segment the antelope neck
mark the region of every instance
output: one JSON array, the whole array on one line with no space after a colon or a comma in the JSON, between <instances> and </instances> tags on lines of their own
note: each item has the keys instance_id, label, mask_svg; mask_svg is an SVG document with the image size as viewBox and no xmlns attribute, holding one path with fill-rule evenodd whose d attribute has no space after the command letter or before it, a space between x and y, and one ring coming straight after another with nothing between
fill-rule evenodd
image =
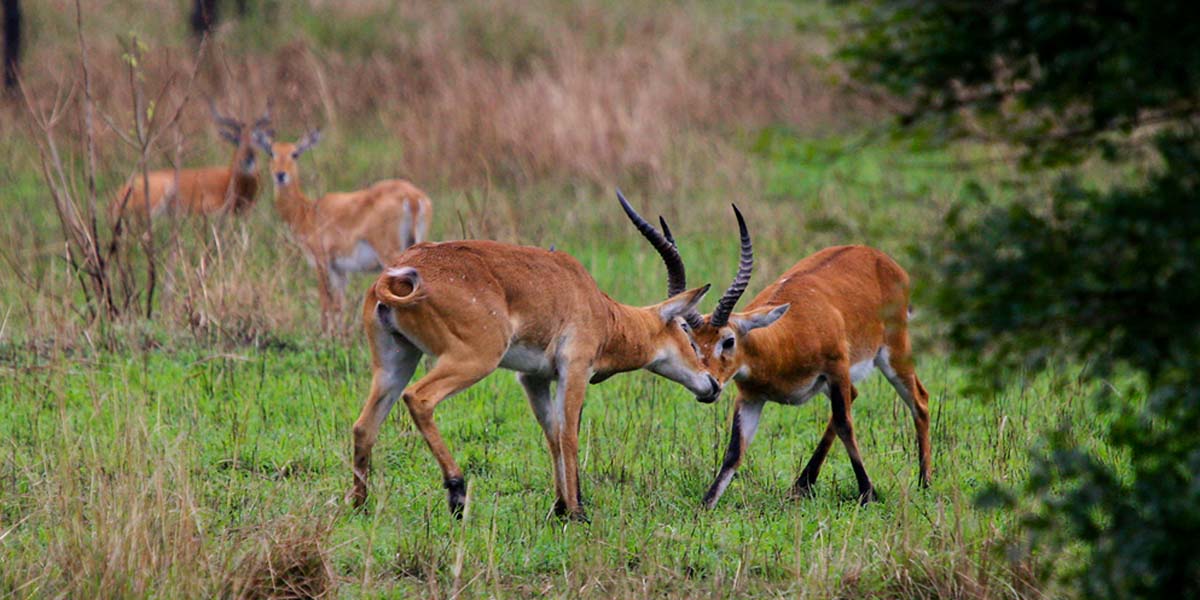
<instances>
[{"instance_id":1,"label":"antelope neck","mask_svg":"<svg viewBox=\"0 0 1200 600\"><path fill-rule=\"evenodd\" d=\"M595 370L602 373L616 373L641 369L655 359L656 349L651 341L661 325L660 317L648 308L630 306L608 299L609 304L605 330L606 338L597 358Z\"/></svg>"},{"instance_id":2,"label":"antelope neck","mask_svg":"<svg viewBox=\"0 0 1200 600\"><path fill-rule=\"evenodd\" d=\"M302 191L297 177L284 186L280 186L276 182L276 207L282 218L299 232L306 232L311 227L311 220L314 210L311 203Z\"/></svg>"}]
</instances>

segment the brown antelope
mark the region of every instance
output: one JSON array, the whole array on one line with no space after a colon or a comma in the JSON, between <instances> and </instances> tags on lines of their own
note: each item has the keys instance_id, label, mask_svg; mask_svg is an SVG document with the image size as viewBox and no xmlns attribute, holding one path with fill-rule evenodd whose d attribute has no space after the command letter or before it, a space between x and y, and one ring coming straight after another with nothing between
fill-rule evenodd
<instances>
[{"instance_id":1,"label":"brown antelope","mask_svg":"<svg viewBox=\"0 0 1200 600\"><path fill-rule=\"evenodd\" d=\"M683 291L684 265L677 252L646 224L617 192L623 208L660 254L668 269L668 300L644 308L618 303L605 294L579 262L565 253L488 241L462 241L415 245L407 250L382 274L366 294L362 315L372 355L373 383L354 428L354 485L351 495L357 507L365 501L371 452L381 424L398 397L402 399L441 468L452 514L460 515L465 503L465 481L434 423L433 412L438 403L474 384L499 367L515 371L545 435L552 459L557 499L554 512L573 519L584 519L578 472L578 433L586 386L622 372L645 369L683 385L702 401L712 402L719 391L716 381L704 369L678 316L694 310L709 286ZM422 354L437 356L436 365L416 383L406 387Z\"/></svg>"},{"instance_id":2,"label":"brown antelope","mask_svg":"<svg viewBox=\"0 0 1200 600\"><path fill-rule=\"evenodd\" d=\"M270 126L269 110L252 125L248 126L239 120L222 115L211 102L210 111L221 137L235 146L229 167L218 166L187 169L163 169L149 172L146 176L136 175L124 185L110 204L110 216L114 224L138 215L156 217L170 211L178 211L191 214L210 215L229 213L242 214L254 204L258 189L258 172L255 153L252 143L252 131Z\"/></svg>"},{"instance_id":3,"label":"brown antelope","mask_svg":"<svg viewBox=\"0 0 1200 600\"><path fill-rule=\"evenodd\" d=\"M856 478L860 501L866 503L877 497L863 465L853 428L851 405L857 394L854 384L878 367L911 411L916 426L920 485L930 485L930 456L928 394L915 372L908 332L909 304L909 276L895 261L881 251L863 246L830 247L800 261L752 300L741 313L732 311L748 285L753 265L752 245L745 221L734 206L742 241L738 273L710 316L691 313L684 315L703 361L722 387L732 378L738 387L729 445L717 477L704 497L704 506L712 508L724 492L756 432L764 403L769 401L787 405L800 405L822 392L830 399L833 414L813 455L796 480L791 492L798 497L808 495L835 437L840 438L849 455Z\"/></svg>"},{"instance_id":4,"label":"brown antelope","mask_svg":"<svg viewBox=\"0 0 1200 600\"><path fill-rule=\"evenodd\" d=\"M426 194L406 180L392 179L379 181L364 189L346 193L328 193L315 202L310 201L302 190L296 160L320 141L320 130L312 131L295 143L273 142L271 131L260 129L254 133L255 142L270 156L270 170L274 184L276 209L300 243L308 260L317 272L324 327L332 324L331 315L341 315L348 273L378 271L407 248L426 239L432 216L432 204Z\"/></svg>"}]
</instances>

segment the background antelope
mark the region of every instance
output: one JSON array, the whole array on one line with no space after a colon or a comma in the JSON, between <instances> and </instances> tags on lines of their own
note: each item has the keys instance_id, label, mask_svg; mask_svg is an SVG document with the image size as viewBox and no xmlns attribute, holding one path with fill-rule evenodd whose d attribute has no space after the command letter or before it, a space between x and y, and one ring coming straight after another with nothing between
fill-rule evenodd
<instances>
[{"instance_id":1,"label":"background antelope","mask_svg":"<svg viewBox=\"0 0 1200 600\"><path fill-rule=\"evenodd\" d=\"M346 193L328 193L315 202L310 201L302 190L296 160L320 141L320 130L311 131L296 143L274 142L270 130L260 129L255 132L255 142L270 156L270 170L274 184L276 208L304 249L306 257L317 271L324 327L330 327L332 316L341 314L348 273L377 271L396 257L405 249L427 238L433 210L428 196L411 183L401 179L381 180L364 189Z\"/></svg>"},{"instance_id":2,"label":"background antelope","mask_svg":"<svg viewBox=\"0 0 1200 600\"><path fill-rule=\"evenodd\" d=\"M362 316L372 355L373 382L361 414L354 426L354 505L365 502L371 452L381 424L397 398L401 396L441 468L452 514L459 515L464 507L466 489L461 470L451 456L433 420L433 411L440 401L472 385L499 367L516 371L547 440L554 467L557 514L585 520L578 474L578 431L587 383L601 381L614 374L643 368L681 384L703 401L711 402L719 391L717 382L704 369L677 317L694 310L709 286L673 293L685 280L683 264L674 247L648 236L667 266L671 298L649 307L631 307L608 298L579 262L565 253L488 241L464 241L417 245L404 252L366 293ZM437 356L436 366L417 382L406 388L422 353ZM641 220L618 192L621 204L635 224Z\"/></svg>"},{"instance_id":3,"label":"background antelope","mask_svg":"<svg viewBox=\"0 0 1200 600\"><path fill-rule=\"evenodd\" d=\"M741 240L740 265L735 279L710 315L703 317L695 312L685 315L703 361L723 387L732 377L738 389L728 449L717 477L704 497L704 506L713 508L729 483L756 432L765 402L799 406L821 392L830 398L832 415L818 446L791 489L794 495L808 495L836 434L849 454L857 482L860 501L865 503L877 497L864 467L854 432L850 406L858 394L853 385L878 367L911 411L916 426L920 485L930 485L930 458L928 393L915 373L907 325L909 314L909 276L895 261L881 251L863 246L830 247L800 261L752 300L743 312L732 312L749 282L753 266L752 244L744 219L735 205Z\"/></svg>"},{"instance_id":4,"label":"background antelope","mask_svg":"<svg viewBox=\"0 0 1200 600\"><path fill-rule=\"evenodd\" d=\"M186 213L208 215L228 213L242 214L254 204L258 190L258 171L255 152L252 142L252 131L270 126L269 108L251 127L239 120L223 115L210 102L210 111L222 138L235 146L229 165L187 169L163 169L149 172L146 176L136 175L122 187L110 205L110 216L113 222L136 215L158 216L169 210L178 210Z\"/></svg>"}]
</instances>

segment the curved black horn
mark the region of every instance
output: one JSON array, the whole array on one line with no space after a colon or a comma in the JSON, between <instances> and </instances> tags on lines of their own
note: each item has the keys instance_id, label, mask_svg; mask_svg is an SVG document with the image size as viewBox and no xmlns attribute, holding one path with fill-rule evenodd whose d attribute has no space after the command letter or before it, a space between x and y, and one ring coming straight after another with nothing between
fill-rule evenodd
<instances>
[{"instance_id":1,"label":"curved black horn","mask_svg":"<svg viewBox=\"0 0 1200 600\"><path fill-rule=\"evenodd\" d=\"M240 121L221 114L218 110L214 101L210 98L208 101L209 108L213 119L218 125L228 127L239 130L244 126Z\"/></svg>"},{"instance_id":2,"label":"curved black horn","mask_svg":"<svg viewBox=\"0 0 1200 600\"><path fill-rule=\"evenodd\" d=\"M659 218L662 232L664 234L665 238L671 245L677 249L677 245L674 239L667 223L661 215Z\"/></svg>"},{"instance_id":3,"label":"curved black horn","mask_svg":"<svg viewBox=\"0 0 1200 600\"><path fill-rule=\"evenodd\" d=\"M668 297L674 296L686 290L686 273L683 261L679 254L674 240L664 219L660 218L663 229L663 234L658 231L635 211L618 188L616 194L626 214L638 230L650 243L660 255L668 270ZM693 330L704 324L701 315L694 309L684 315L684 319Z\"/></svg>"},{"instance_id":4,"label":"curved black horn","mask_svg":"<svg viewBox=\"0 0 1200 600\"><path fill-rule=\"evenodd\" d=\"M709 322L712 327L721 327L726 324L735 306L744 292L750 280L753 267L753 253L751 239L743 217L736 205L732 205L738 222L741 241L740 257L738 271L736 276L728 289L719 301L716 308L712 314Z\"/></svg>"},{"instance_id":5,"label":"curved black horn","mask_svg":"<svg viewBox=\"0 0 1200 600\"><path fill-rule=\"evenodd\" d=\"M254 129L268 129L271 124L271 107L272 103L269 99L263 114L254 124Z\"/></svg>"},{"instance_id":6,"label":"curved black horn","mask_svg":"<svg viewBox=\"0 0 1200 600\"><path fill-rule=\"evenodd\" d=\"M619 201L626 214L637 229L649 242L660 255L666 266L668 273L668 296L673 296L686 290L686 274L684 264L673 243L638 214L627 201L619 189L616 193Z\"/></svg>"}]
</instances>

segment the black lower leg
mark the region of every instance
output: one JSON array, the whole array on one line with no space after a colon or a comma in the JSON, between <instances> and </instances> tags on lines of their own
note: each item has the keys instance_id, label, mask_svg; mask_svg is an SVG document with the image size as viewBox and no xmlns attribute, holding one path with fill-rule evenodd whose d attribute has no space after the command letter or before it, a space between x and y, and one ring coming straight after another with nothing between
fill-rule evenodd
<instances>
[{"instance_id":1,"label":"black lower leg","mask_svg":"<svg viewBox=\"0 0 1200 600\"><path fill-rule=\"evenodd\" d=\"M858 485L860 503L865 504L877 499L873 486L866 472L858 451L850 415L851 395L852 387L848 390L844 390L839 384L831 382L830 394L832 402L832 415L831 422L837 435L842 441L849 455Z\"/></svg>"},{"instance_id":2,"label":"black lower leg","mask_svg":"<svg viewBox=\"0 0 1200 600\"><path fill-rule=\"evenodd\" d=\"M799 475L794 483L792 491L793 495L800 497L808 497L812 492L812 487L815 483L818 477L822 464L823 456L820 461L815 455L809 461Z\"/></svg>"},{"instance_id":3,"label":"black lower leg","mask_svg":"<svg viewBox=\"0 0 1200 600\"><path fill-rule=\"evenodd\" d=\"M458 519L462 519L466 501L466 489L465 480L461 477L453 477L445 480L444 485L448 493L448 502L450 511L453 516Z\"/></svg>"},{"instance_id":4,"label":"black lower leg","mask_svg":"<svg viewBox=\"0 0 1200 600\"><path fill-rule=\"evenodd\" d=\"M742 445L741 420L739 414L735 412L733 420L729 442L717 477L704 496L703 501L706 505L710 504L721 491L722 481L731 476L730 472L739 466L743 449Z\"/></svg>"},{"instance_id":5,"label":"black lower leg","mask_svg":"<svg viewBox=\"0 0 1200 600\"><path fill-rule=\"evenodd\" d=\"M859 502L864 505L879 500L879 498L874 489L872 484L867 475L861 461L852 461L852 466L855 473L859 491Z\"/></svg>"}]
</instances>

